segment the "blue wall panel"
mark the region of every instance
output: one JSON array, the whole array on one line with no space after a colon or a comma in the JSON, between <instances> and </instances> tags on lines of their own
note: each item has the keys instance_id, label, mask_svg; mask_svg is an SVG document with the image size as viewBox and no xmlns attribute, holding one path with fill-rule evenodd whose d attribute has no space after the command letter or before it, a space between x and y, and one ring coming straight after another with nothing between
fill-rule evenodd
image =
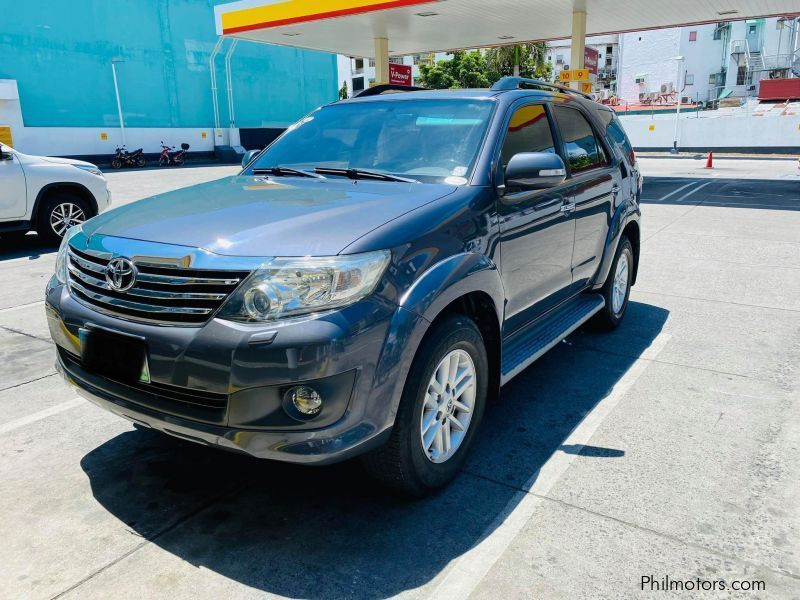
<instances>
[{"instance_id":1,"label":"blue wall panel","mask_svg":"<svg viewBox=\"0 0 800 600\"><path fill-rule=\"evenodd\" d=\"M214 125L208 61L216 39L213 11L214 0L118 0L114 2L94 0L34 0L4 2L0 19L0 78L17 79L25 126L88 127L111 126L118 124L110 58L123 58L116 68L125 121L127 127L208 127ZM238 127L286 126L316 106L336 99L337 83L336 57L330 54L240 41L232 60L235 117ZM223 55L231 40L227 40L216 62L221 126L229 125Z\"/></svg>"}]
</instances>

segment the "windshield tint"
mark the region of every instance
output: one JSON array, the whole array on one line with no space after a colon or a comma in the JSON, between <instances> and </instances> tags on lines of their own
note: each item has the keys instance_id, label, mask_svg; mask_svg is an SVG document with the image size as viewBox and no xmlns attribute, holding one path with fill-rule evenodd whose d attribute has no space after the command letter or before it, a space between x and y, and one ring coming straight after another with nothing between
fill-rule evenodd
<instances>
[{"instance_id":1,"label":"windshield tint","mask_svg":"<svg viewBox=\"0 0 800 600\"><path fill-rule=\"evenodd\" d=\"M481 100L409 100L343 103L323 107L297 123L260 156L255 165L248 170L278 166L312 170L316 167L351 168L382 172L431 183L465 183L473 168L494 106L493 101Z\"/></svg>"}]
</instances>

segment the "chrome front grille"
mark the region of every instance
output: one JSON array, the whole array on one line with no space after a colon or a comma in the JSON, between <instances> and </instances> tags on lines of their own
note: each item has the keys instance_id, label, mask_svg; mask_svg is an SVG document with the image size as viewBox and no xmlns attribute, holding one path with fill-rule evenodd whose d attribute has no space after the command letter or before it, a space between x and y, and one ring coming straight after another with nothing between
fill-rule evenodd
<instances>
[{"instance_id":1,"label":"chrome front grille","mask_svg":"<svg viewBox=\"0 0 800 600\"><path fill-rule=\"evenodd\" d=\"M70 245L68 255L68 274L70 291L81 301L100 311L122 316L130 319L148 322L199 325L205 323L220 306L228 296L250 272L244 271L198 269L151 262L144 259L132 258L137 271L135 284L125 292L113 291L106 280L106 269L111 257L95 255L86 251L79 251Z\"/></svg>"}]
</instances>

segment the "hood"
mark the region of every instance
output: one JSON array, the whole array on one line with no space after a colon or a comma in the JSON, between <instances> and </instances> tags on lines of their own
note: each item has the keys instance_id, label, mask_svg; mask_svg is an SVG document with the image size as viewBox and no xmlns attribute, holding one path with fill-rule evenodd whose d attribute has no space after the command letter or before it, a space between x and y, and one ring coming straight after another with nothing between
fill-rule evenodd
<instances>
[{"instance_id":1,"label":"hood","mask_svg":"<svg viewBox=\"0 0 800 600\"><path fill-rule=\"evenodd\" d=\"M88 236L101 235L188 246L230 256L278 256L335 255L358 238L389 221L455 191L455 186L361 180L353 181L343 178L317 179L234 176L150 197L102 214L86 223L82 229Z\"/></svg>"},{"instance_id":2,"label":"hood","mask_svg":"<svg viewBox=\"0 0 800 600\"><path fill-rule=\"evenodd\" d=\"M88 166L98 168L92 163L75 159L71 159L54 157L39 157L44 161L59 164L80 165L84 166Z\"/></svg>"},{"instance_id":3,"label":"hood","mask_svg":"<svg viewBox=\"0 0 800 600\"><path fill-rule=\"evenodd\" d=\"M28 159L24 162L40 163L44 162L56 164L77 165L88 166L96 168L98 167L90 162L74 159L53 157L29 155L18 152L18 156L20 156L24 159Z\"/></svg>"}]
</instances>

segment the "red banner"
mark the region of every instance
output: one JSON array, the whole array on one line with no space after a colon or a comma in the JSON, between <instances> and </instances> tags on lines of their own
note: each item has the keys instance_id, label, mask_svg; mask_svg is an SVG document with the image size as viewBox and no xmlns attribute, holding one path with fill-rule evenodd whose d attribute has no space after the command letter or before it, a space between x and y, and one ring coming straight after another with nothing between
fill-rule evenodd
<instances>
[{"instance_id":1,"label":"red banner","mask_svg":"<svg viewBox=\"0 0 800 600\"><path fill-rule=\"evenodd\" d=\"M404 65L392 63L389 63L389 83L392 84L412 86L412 67L409 65Z\"/></svg>"},{"instance_id":2,"label":"red banner","mask_svg":"<svg viewBox=\"0 0 800 600\"><path fill-rule=\"evenodd\" d=\"M593 74L597 75L598 71L598 58L599 54L598 51L589 47L585 47L584 62L584 67L587 69Z\"/></svg>"}]
</instances>

